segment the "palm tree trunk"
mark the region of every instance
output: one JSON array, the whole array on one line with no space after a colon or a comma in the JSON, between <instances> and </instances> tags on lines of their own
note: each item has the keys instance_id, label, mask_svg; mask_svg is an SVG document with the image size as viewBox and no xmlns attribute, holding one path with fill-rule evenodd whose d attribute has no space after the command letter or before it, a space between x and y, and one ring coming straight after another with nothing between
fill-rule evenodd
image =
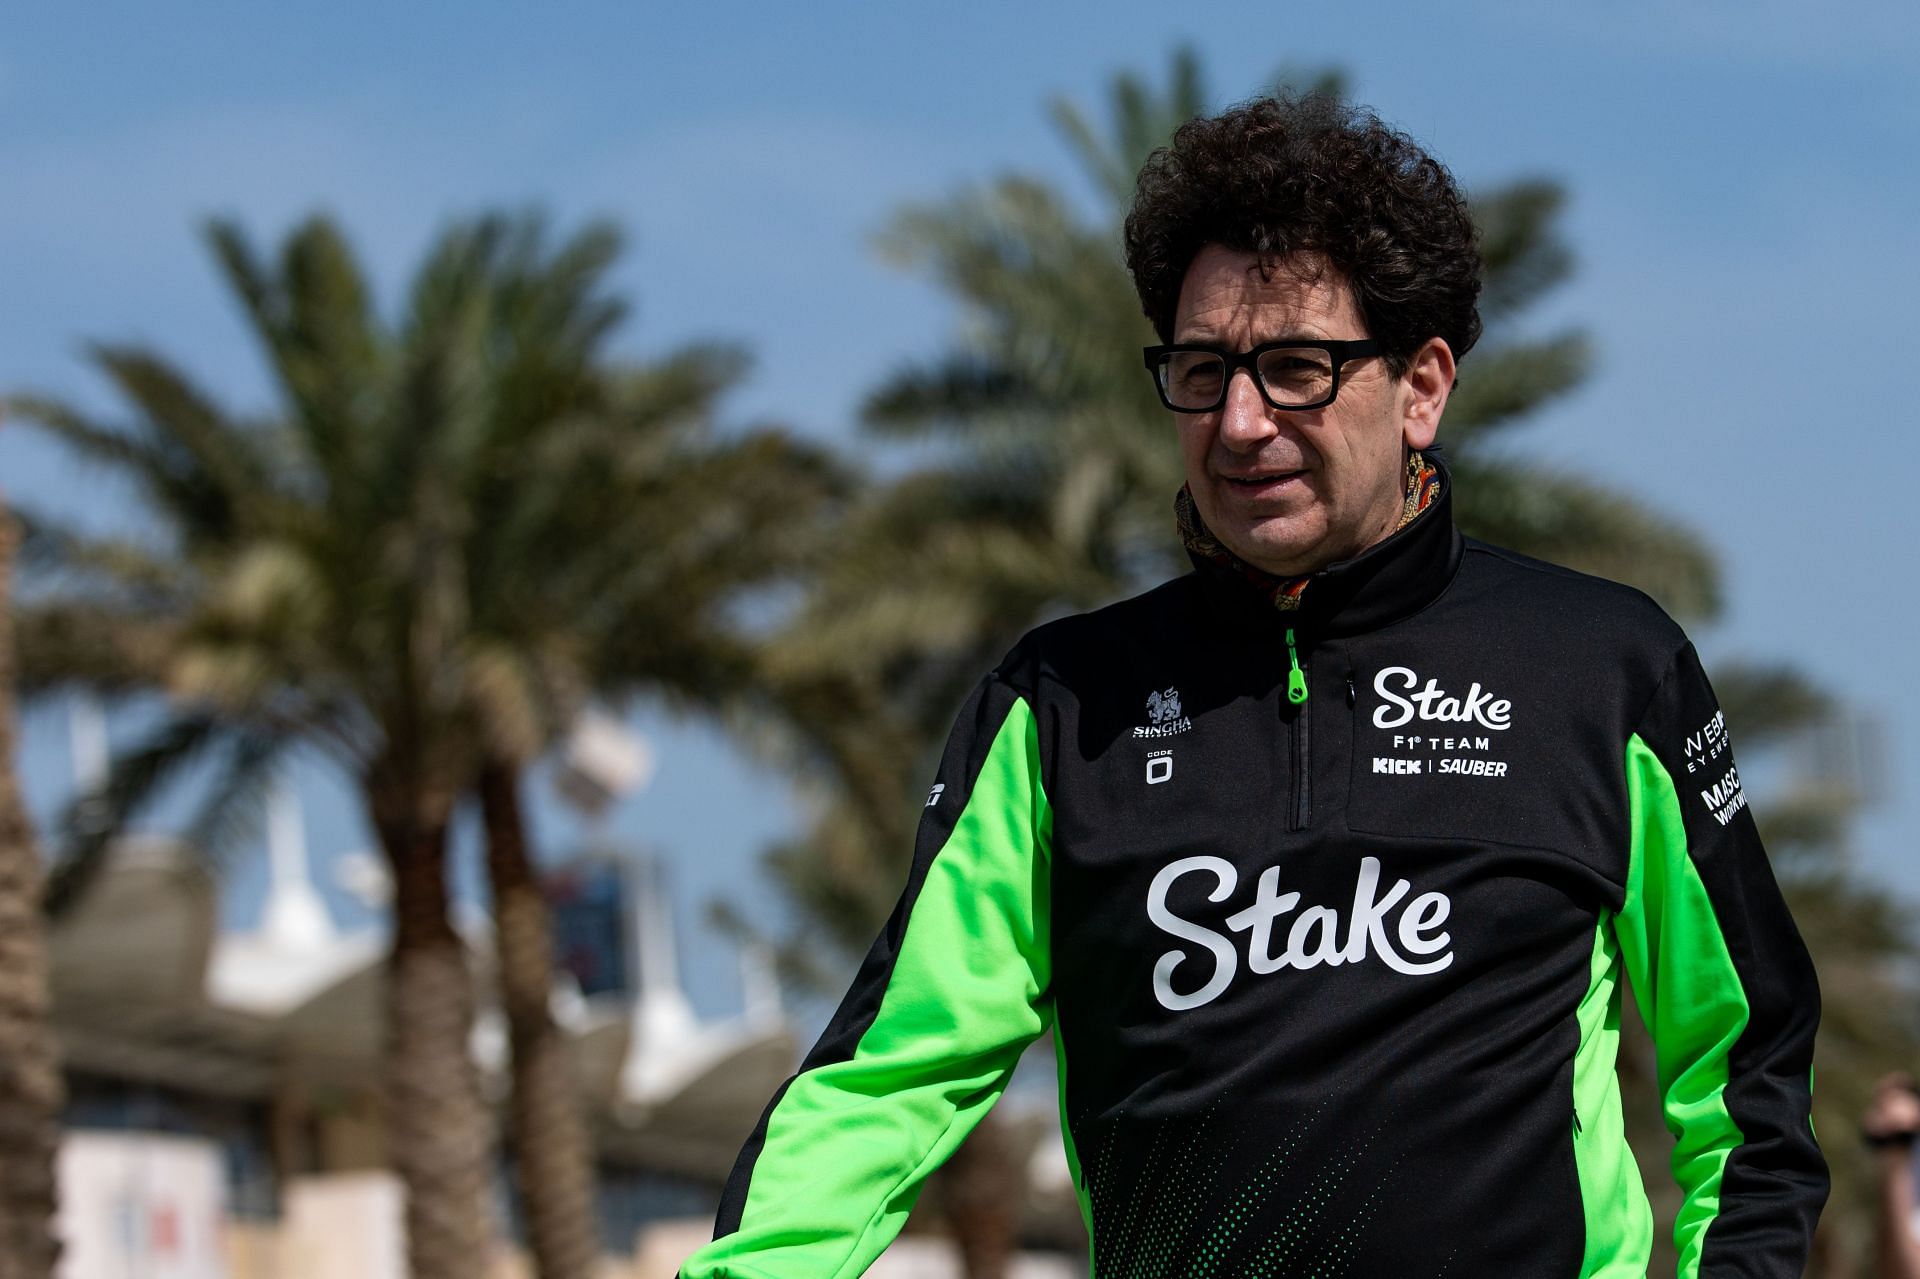
<instances>
[{"instance_id":1,"label":"palm tree trunk","mask_svg":"<svg viewBox=\"0 0 1920 1279\"><path fill-rule=\"evenodd\" d=\"M552 1018L549 1002L554 972L548 904L532 869L518 793L519 777L515 766L495 759L484 766L479 780L497 939L500 993L507 1017L513 1072L510 1133L532 1255L540 1279L590 1279L598 1253L590 1142L565 1035Z\"/></svg>"},{"instance_id":2,"label":"palm tree trunk","mask_svg":"<svg viewBox=\"0 0 1920 1279\"><path fill-rule=\"evenodd\" d=\"M387 984L386 1086L391 1160L405 1187L408 1262L412 1279L468 1279L486 1272L490 1241L491 1133L469 1047L474 1017L474 995L464 945L451 925L446 880L448 804L373 794L374 823L388 857L394 881L394 932Z\"/></svg>"},{"instance_id":3,"label":"palm tree trunk","mask_svg":"<svg viewBox=\"0 0 1920 1279\"><path fill-rule=\"evenodd\" d=\"M48 1279L60 1251L54 1228L59 1120L64 1090L48 1013L47 958L42 920L42 867L14 769L16 743L10 585L18 528L0 507L0 1274L9 1279Z\"/></svg>"}]
</instances>

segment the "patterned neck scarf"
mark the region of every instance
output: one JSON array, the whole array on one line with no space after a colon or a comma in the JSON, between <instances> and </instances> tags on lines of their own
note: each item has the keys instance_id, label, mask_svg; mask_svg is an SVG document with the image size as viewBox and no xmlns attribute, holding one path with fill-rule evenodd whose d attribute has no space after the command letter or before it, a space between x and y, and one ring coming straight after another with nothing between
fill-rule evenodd
<instances>
[{"instance_id":1,"label":"patterned neck scarf","mask_svg":"<svg viewBox=\"0 0 1920 1279\"><path fill-rule=\"evenodd\" d=\"M1220 566L1251 584L1279 610L1297 610L1311 574L1282 578L1245 562L1224 546L1203 524L1188 486L1183 484L1175 498L1176 519L1183 543L1192 555ZM1405 497L1396 530L1406 526L1430 505L1439 488L1439 470L1415 449L1409 455L1405 479Z\"/></svg>"}]
</instances>

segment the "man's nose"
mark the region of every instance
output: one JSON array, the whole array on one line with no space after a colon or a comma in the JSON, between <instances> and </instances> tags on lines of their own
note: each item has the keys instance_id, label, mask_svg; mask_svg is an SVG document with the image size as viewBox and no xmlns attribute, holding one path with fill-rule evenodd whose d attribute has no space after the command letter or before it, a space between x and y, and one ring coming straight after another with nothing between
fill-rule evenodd
<instances>
[{"instance_id":1,"label":"man's nose","mask_svg":"<svg viewBox=\"0 0 1920 1279\"><path fill-rule=\"evenodd\" d=\"M1228 386L1226 400L1221 409L1220 436L1223 442L1238 450L1258 446L1277 433L1276 424L1271 420L1269 407L1265 401L1251 371L1243 368L1234 370Z\"/></svg>"}]
</instances>

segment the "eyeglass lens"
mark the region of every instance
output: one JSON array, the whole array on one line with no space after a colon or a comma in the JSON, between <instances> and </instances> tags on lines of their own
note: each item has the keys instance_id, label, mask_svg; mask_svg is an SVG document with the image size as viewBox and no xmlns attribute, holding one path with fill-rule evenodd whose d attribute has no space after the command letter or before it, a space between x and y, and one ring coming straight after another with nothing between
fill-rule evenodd
<instances>
[{"instance_id":1,"label":"eyeglass lens","mask_svg":"<svg viewBox=\"0 0 1920 1279\"><path fill-rule=\"evenodd\" d=\"M1314 348L1277 348L1261 353L1256 368L1270 398L1282 407L1311 405L1326 399L1333 377L1333 364L1325 351ZM1219 355L1207 352L1179 351L1168 353L1161 365L1161 378L1168 400L1177 408L1206 409L1218 402L1227 362Z\"/></svg>"}]
</instances>

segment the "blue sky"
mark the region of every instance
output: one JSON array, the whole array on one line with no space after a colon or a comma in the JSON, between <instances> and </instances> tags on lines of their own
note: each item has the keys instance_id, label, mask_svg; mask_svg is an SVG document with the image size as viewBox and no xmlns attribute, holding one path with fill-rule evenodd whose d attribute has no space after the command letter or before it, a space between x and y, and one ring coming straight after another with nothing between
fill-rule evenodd
<instances>
[{"instance_id":1,"label":"blue sky","mask_svg":"<svg viewBox=\"0 0 1920 1279\"><path fill-rule=\"evenodd\" d=\"M562 222L608 215L630 234L620 281L636 304L623 349L644 356L701 336L739 339L755 353L732 420L775 420L845 443L860 394L900 361L938 349L957 316L936 288L879 262L869 238L892 210L1016 170L1080 188L1044 110L1056 93L1103 117L1108 78L1126 68L1159 78L1177 42L1197 47L1218 103L1255 92L1279 66L1345 68L1353 95L1429 145L1473 189L1536 174L1564 182L1578 273L1532 320L1587 328L1600 356L1591 382L1514 436L1513 448L1613 480L1702 532L1726 560L1727 615L1696 635L1709 664L1738 656L1793 660L1885 727L1887 793L1857 832L1861 864L1907 894L1919 894L1920 684L1910 673L1917 604L1908 301L1920 290L1920 172L1911 160L1920 125L1920 17L1905 3L1807 7L1708 0L1681 6L1626 1L1606 6L1212 5L1193 23L1171 5L620 5L92 4L84 21L45 5L12 14L0 45L0 387L47 389L103 411L113 407L81 357L84 339L150 342L235 406L264 407L269 389L243 327L216 283L194 229L211 212L235 215L265 244L315 208L338 215L389 297L444 219L485 207L540 202ZM662 761L653 788L619 808L612 829L667 854L689 933L682 941L697 1004L718 1013L736 998L726 950L692 921L701 902L725 893L765 919L774 905L749 877L758 849L793 819L780 777L743 761L710 730L642 714ZM120 496L20 429L0 428L0 486L12 499L108 527L132 518ZM51 705L27 716L24 768L37 812L50 814L70 783L64 715ZM324 858L368 843L351 792L316 769L301 770L312 840ZM258 866L233 869L229 916L244 921L258 905ZM539 834L557 852L578 836L568 819L543 802Z\"/></svg>"}]
</instances>

